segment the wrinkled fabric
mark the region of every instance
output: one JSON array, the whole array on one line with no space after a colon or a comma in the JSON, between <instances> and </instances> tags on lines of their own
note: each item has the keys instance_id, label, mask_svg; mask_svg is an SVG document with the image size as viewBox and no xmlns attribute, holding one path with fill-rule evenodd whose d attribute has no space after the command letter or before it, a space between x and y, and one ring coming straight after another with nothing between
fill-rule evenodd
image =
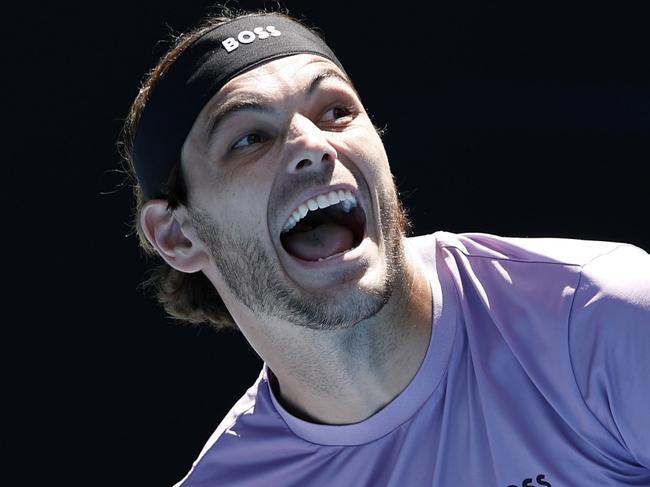
<instances>
[{"instance_id":1,"label":"wrinkled fabric","mask_svg":"<svg viewBox=\"0 0 650 487\"><path fill-rule=\"evenodd\" d=\"M311 424L292 415L281 406L269 381L272 372L265 363L259 377L224 418L179 486L188 487L227 486L238 487L271 486L511 487L650 486L650 255L638 247L625 243L552 238L516 238L477 233L454 234L442 231L406 240L420 260L431 282L434 302L442 303L442 316L432 329L429 347L418 372L405 390L383 409L362 422L349 425Z\"/></svg>"}]
</instances>

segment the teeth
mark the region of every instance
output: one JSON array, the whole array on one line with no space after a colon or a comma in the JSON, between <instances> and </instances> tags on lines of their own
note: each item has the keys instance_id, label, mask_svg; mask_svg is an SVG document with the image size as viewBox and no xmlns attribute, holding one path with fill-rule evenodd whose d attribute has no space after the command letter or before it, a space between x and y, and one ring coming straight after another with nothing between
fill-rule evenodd
<instances>
[{"instance_id":1,"label":"teeth","mask_svg":"<svg viewBox=\"0 0 650 487\"><path fill-rule=\"evenodd\" d=\"M329 199L328 196L324 195L318 195L316 200L320 209L328 208L331 204ZM329 194L333 194L335 198L338 199L338 195L333 192Z\"/></svg>"},{"instance_id":2,"label":"teeth","mask_svg":"<svg viewBox=\"0 0 650 487\"><path fill-rule=\"evenodd\" d=\"M337 190L322 194L308 200L295 209L283 227L282 233L289 231L303 218L307 215L308 211L314 211L318 209L323 209L336 204L341 203L342 207L345 212L349 212L353 208L357 206L357 202L355 198L349 190Z\"/></svg>"}]
</instances>

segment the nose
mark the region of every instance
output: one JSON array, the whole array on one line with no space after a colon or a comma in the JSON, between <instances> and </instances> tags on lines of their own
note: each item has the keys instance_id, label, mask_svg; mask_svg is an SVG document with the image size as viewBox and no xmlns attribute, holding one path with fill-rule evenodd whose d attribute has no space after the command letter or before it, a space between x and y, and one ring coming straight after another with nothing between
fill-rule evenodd
<instances>
[{"instance_id":1,"label":"nose","mask_svg":"<svg viewBox=\"0 0 650 487\"><path fill-rule=\"evenodd\" d=\"M308 170L322 170L322 165L327 164L333 165L337 157L337 153L334 147L330 143L322 130L307 117L297 113L291 120L288 130L286 142L288 150L288 163L287 170L291 173L295 173Z\"/></svg>"}]
</instances>

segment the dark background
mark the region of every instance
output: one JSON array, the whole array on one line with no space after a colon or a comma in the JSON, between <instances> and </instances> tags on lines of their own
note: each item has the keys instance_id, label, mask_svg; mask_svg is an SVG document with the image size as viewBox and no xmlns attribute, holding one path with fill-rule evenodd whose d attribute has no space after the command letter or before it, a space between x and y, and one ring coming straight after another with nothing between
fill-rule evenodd
<instances>
[{"instance_id":1,"label":"dark background","mask_svg":"<svg viewBox=\"0 0 650 487\"><path fill-rule=\"evenodd\" d=\"M154 262L143 258L129 229L131 196L124 186L115 142L143 75L164 52L171 32L184 31L208 11L208 2L104 2L26 3L5 14L4 80L3 252L9 273L5 273L3 317L9 435L3 435L8 468L0 482L5 485L168 486L180 479L229 408L256 379L262 363L241 336L173 323L139 285ZM505 236L562 237L631 242L649 251L647 170L650 152L650 37L643 2L574 3L520 2L401 2L381 8L379 2L284 2L290 12L320 27L355 82L376 125L388 127L385 142L399 188L419 234L436 231L493 233ZM231 7L256 8L273 4L243 1Z\"/></svg>"}]
</instances>

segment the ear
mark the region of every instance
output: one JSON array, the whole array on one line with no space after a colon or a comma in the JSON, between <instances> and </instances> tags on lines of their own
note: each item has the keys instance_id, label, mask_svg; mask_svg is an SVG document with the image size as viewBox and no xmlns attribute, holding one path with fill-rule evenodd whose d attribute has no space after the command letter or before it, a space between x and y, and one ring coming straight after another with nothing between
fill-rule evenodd
<instances>
[{"instance_id":1,"label":"ear","mask_svg":"<svg viewBox=\"0 0 650 487\"><path fill-rule=\"evenodd\" d=\"M172 267L182 272L191 273L200 271L209 264L209 254L203 244L198 238L186 213L182 211L173 211L168 209L166 200L157 199L149 201L143 205L140 214L140 223L146 237L162 258Z\"/></svg>"}]
</instances>

